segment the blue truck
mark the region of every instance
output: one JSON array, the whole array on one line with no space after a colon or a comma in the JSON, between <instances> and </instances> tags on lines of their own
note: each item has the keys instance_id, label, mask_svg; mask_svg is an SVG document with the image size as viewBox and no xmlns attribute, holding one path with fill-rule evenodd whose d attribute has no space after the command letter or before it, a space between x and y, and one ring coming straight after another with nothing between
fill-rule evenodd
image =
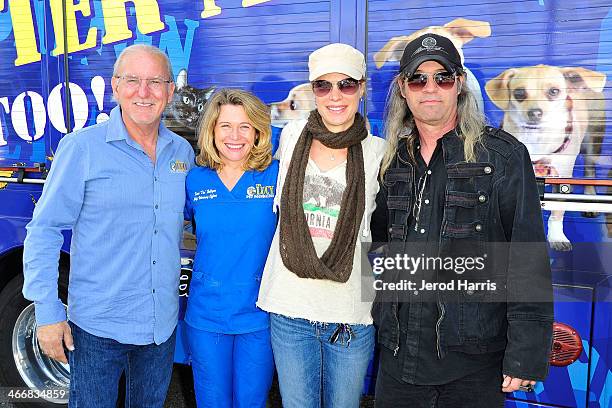
<instances>
[{"instance_id":1,"label":"blue truck","mask_svg":"<svg viewBox=\"0 0 612 408\"><path fill-rule=\"evenodd\" d=\"M239 87L253 92L270 105L273 124L279 128L306 115L315 105L307 79L307 54L330 42L346 42L365 53L368 70L367 92L361 107L375 135L383 135L383 114L386 94L405 44L420 33L435 32L450 37L464 55L469 84L479 97L479 106L493 125L503 127L528 146L536 173L544 180L542 206L554 276L556 334L550 356L552 364L549 377L531 393L517 392L508 396L506 407L612 407L612 250L612 181L612 120L608 120L612 104L612 4L607 0L588 0L573 3L554 0L481 0L470 2L403 0L0 0L0 390L22 386L34 390L67 388L70 368L46 358L38 348L33 305L22 297L22 256L25 227L39 198L58 143L64 134L106 120L114 104L110 87L113 62L124 47L136 43L154 44L170 56L178 92L165 114L165 124L193 143L197 119L211 94L220 87ZM66 231L60 261L59 295L65 302L70 264L70 231ZM193 252L193 237L185 233L181 293L184 310ZM180 323L175 362L187 364L189 360ZM50 393L33 406L62 406L66 401L61 395ZM373 392L375 361L363 389Z\"/></svg>"}]
</instances>

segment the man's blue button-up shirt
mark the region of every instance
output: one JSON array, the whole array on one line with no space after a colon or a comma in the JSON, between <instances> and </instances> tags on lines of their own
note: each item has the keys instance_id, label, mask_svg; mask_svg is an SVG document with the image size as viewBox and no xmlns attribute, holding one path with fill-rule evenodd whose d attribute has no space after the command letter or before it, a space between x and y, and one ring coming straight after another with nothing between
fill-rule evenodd
<instances>
[{"instance_id":1,"label":"man's blue button-up shirt","mask_svg":"<svg viewBox=\"0 0 612 408\"><path fill-rule=\"evenodd\" d=\"M179 247L182 236L185 178L194 161L194 152L187 141L160 125L156 149L156 163L152 162L140 145L129 136L122 120L120 107L111 110L110 120L64 136L59 145L41 197L35 209L32 221L28 224L24 255L25 282L23 292L25 297L35 302L36 319L39 326L66 320L66 313L57 293L59 251L63 242L62 230L72 230L68 307L68 319L89 333L128 344L160 344L169 338L177 324L180 265Z\"/></svg>"}]
</instances>

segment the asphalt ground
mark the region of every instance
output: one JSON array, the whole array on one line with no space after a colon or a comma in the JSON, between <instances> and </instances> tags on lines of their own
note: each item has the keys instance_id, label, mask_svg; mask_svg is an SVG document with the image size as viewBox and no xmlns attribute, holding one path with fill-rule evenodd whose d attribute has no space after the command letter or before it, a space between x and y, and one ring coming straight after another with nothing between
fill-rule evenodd
<instances>
[{"instance_id":1,"label":"asphalt ground","mask_svg":"<svg viewBox=\"0 0 612 408\"><path fill-rule=\"evenodd\" d=\"M194 408L196 407L192 373L190 366L179 364L175 364L171 383L168 392L164 408ZM277 382L275 377L266 408L282 408L281 398ZM374 399L370 396L364 396L361 401L360 408L374 408ZM13 404L0 401L0 408L20 408L22 404ZM47 406L50 408L59 406L51 404Z\"/></svg>"},{"instance_id":2,"label":"asphalt ground","mask_svg":"<svg viewBox=\"0 0 612 408\"><path fill-rule=\"evenodd\" d=\"M193 378L190 366L176 364L174 368L172 381L168 393L165 405L165 408L191 408L196 407L195 402L195 397L193 389ZM281 398L277 382L275 377L268 399L267 408L282 408ZM370 396L364 396L361 401L360 408L374 408L374 399Z\"/></svg>"}]
</instances>

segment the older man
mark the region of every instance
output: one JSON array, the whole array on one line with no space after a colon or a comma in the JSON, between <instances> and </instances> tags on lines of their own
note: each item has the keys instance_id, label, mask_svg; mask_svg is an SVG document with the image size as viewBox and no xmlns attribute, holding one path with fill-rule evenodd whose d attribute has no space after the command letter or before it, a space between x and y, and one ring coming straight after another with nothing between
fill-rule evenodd
<instances>
[{"instance_id":1,"label":"older man","mask_svg":"<svg viewBox=\"0 0 612 408\"><path fill-rule=\"evenodd\" d=\"M24 296L35 302L38 339L44 353L61 362L69 360L71 380L69 407L115 407L119 377L126 371L126 400L134 407L162 407L171 376L178 310L178 284L180 269L179 245L182 234L185 177L194 160L193 151L188 142L165 128L161 121L162 112L172 98L174 87L172 71L168 58L157 48L145 45L135 45L125 49L115 63L111 87L118 106L111 110L109 121L66 135L60 142L42 195L27 229L24 254ZM72 230L68 314L58 296L58 262L63 230Z\"/></svg>"},{"instance_id":2,"label":"older man","mask_svg":"<svg viewBox=\"0 0 612 408\"><path fill-rule=\"evenodd\" d=\"M409 251L413 247L424 248L433 259L444 257L445 262L455 263L455 268L438 263L432 270L420 269L419 284L409 289L410 298L379 295L373 313L381 349L381 360L376 392L376 407L417 407L487 408L504 406L505 392L532 389L535 382L546 378L552 331L552 289L537 187L529 156L524 145L505 132L485 125L473 95L465 84L465 73L459 53L450 40L436 34L426 34L407 44L401 59L400 71L392 83L385 127L390 148L383 162L381 188L372 227L375 241L389 241L389 251ZM395 269L386 279L395 280L404 277ZM473 255L471 270L467 271L466 255Z\"/></svg>"}]
</instances>

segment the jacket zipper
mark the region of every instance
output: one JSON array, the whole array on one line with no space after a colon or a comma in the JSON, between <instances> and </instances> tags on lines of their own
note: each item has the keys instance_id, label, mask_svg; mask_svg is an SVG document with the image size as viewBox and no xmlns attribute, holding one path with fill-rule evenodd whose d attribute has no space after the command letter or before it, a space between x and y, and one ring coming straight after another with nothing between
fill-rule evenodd
<instances>
[{"instance_id":1,"label":"jacket zipper","mask_svg":"<svg viewBox=\"0 0 612 408\"><path fill-rule=\"evenodd\" d=\"M445 315L445 308L443 303L440 302L438 303L441 309L441 313L439 319L437 320L436 327L436 332L437 352L438 358L441 359L440 335L440 326Z\"/></svg>"},{"instance_id":2,"label":"jacket zipper","mask_svg":"<svg viewBox=\"0 0 612 408\"><path fill-rule=\"evenodd\" d=\"M393 317L395 317L395 323L397 336L395 338L395 348L393 351L393 357L397 356L397 352L399 351L399 341L401 337L401 334L399 330L399 318L397 315L399 304L399 296L398 294L395 300L395 309L393 312Z\"/></svg>"}]
</instances>

